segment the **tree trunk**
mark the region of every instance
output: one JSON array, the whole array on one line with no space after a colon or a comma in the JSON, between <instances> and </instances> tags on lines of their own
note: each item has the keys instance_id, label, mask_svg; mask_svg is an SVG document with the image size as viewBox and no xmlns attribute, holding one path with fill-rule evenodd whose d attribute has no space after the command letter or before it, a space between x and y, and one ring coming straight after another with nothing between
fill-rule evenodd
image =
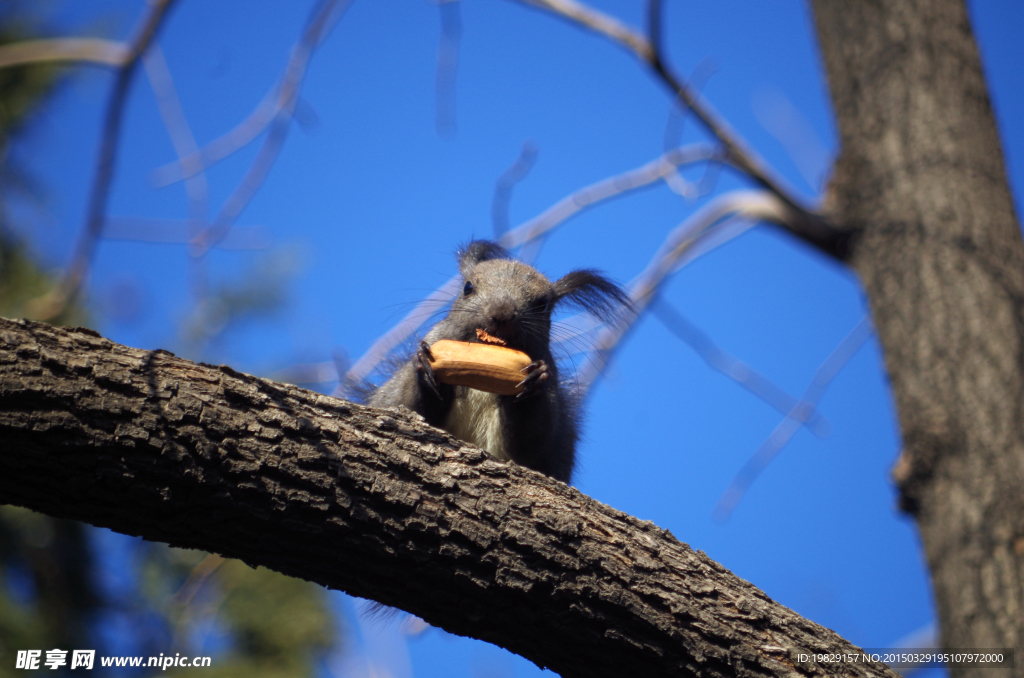
<instances>
[{"instance_id":1,"label":"tree trunk","mask_svg":"<svg viewBox=\"0 0 1024 678\"><path fill-rule=\"evenodd\" d=\"M205 549L406 609L445 629L496 643L567 676L781 677L834 675L897 678L886 666L859 660L861 652L832 632L802 618L661 529L600 504L564 484L519 466L498 462L403 411L368 408L217 367L194 364L161 351L148 352L115 345L92 332L0 319L0 501L185 547ZM816 654L857 656L858 661L818 662L799 657Z\"/></svg>"},{"instance_id":2,"label":"tree trunk","mask_svg":"<svg viewBox=\"0 0 1024 678\"><path fill-rule=\"evenodd\" d=\"M903 450L894 470L903 508L916 518L932 577L944 648L1017 648L1017 669L995 671L964 667L952 668L954 676L1024 675L1024 248L1005 173L1000 144L977 49L962 0L918 0L879 2L813 0L815 19L842 143L826 207L832 220L849 236L846 259L861 277L884 351L902 431Z\"/></svg>"}]
</instances>

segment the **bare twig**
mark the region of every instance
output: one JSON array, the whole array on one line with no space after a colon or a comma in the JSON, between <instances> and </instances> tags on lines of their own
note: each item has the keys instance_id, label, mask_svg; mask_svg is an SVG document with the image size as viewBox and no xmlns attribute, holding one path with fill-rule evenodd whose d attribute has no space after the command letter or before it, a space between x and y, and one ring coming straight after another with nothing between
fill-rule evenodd
<instances>
[{"instance_id":1,"label":"bare twig","mask_svg":"<svg viewBox=\"0 0 1024 678\"><path fill-rule=\"evenodd\" d=\"M187 219L166 219L130 216L108 216L105 224L103 236L104 240L191 246L194 239L193 231L197 227L202 228L209 225L205 222L196 224ZM217 248L225 250L265 250L271 242L270 231L266 226L252 225L250 226L234 226L229 235L219 242Z\"/></svg>"},{"instance_id":2,"label":"bare twig","mask_svg":"<svg viewBox=\"0 0 1024 678\"><path fill-rule=\"evenodd\" d=\"M682 141L683 124L686 112L690 109L684 103L676 100L670 108L663 135L663 146L665 150L679 146ZM710 58L705 58L694 68L689 80L689 87L696 92L700 92L704 84L718 68Z\"/></svg>"},{"instance_id":3,"label":"bare twig","mask_svg":"<svg viewBox=\"0 0 1024 678\"><path fill-rule=\"evenodd\" d=\"M689 200L696 200L712 191L721 165L717 163L709 163L702 177L696 182L689 182L678 171L666 178L666 183L673 192ZM663 147L666 151L681 144L683 125L689 108L677 99L670 108L663 135ZM689 84L693 90L699 92L703 85L716 68L710 59L704 59L696 67L690 77Z\"/></svg>"},{"instance_id":4,"label":"bare twig","mask_svg":"<svg viewBox=\"0 0 1024 678\"><path fill-rule=\"evenodd\" d=\"M58 38L23 41L0 46L0 68L44 62L62 62L67 61L106 66L121 67L128 63L132 53L131 47L125 43L101 39L87 38Z\"/></svg>"},{"instance_id":5,"label":"bare twig","mask_svg":"<svg viewBox=\"0 0 1024 678\"><path fill-rule=\"evenodd\" d=\"M596 204L654 184L675 173L680 166L705 161L722 161L720 154L713 146L706 144L693 144L672 150L652 161L638 168L592 184L577 191L559 201L539 215L508 232L500 239L500 243L507 248L516 248L545 234L576 214Z\"/></svg>"},{"instance_id":6,"label":"bare twig","mask_svg":"<svg viewBox=\"0 0 1024 678\"><path fill-rule=\"evenodd\" d=\"M141 56L151 43L174 0L154 0L148 4L148 10L129 44L128 51L118 71L107 106L93 185L91 190L85 225L76 248L74 256L62 283L46 296L33 304L33 310L41 319L55 318L77 297L92 260L103 227L125 103L132 79Z\"/></svg>"},{"instance_id":7,"label":"bare twig","mask_svg":"<svg viewBox=\"0 0 1024 678\"><path fill-rule=\"evenodd\" d=\"M509 216L508 212L512 189L519 182L530 172L536 159L538 151L536 144L531 140L527 140L523 144L519 155L515 161L497 180L492 201L492 227L495 238L501 238L509 229Z\"/></svg>"},{"instance_id":8,"label":"bare twig","mask_svg":"<svg viewBox=\"0 0 1024 678\"><path fill-rule=\"evenodd\" d=\"M441 35L438 48L435 87L435 128L440 137L452 137L456 130L456 82L462 26L460 0L440 0L438 6L441 23Z\"/></svg>"},{"instance_id":9,"label":"bare twig","mask_svg":"<svg viewBox=\"0 0 1024 678\"><path fill-rule=\"evenodd\" d=\"M606 36L633 52L644 61L650 61L654 56L651 45L645 38L614 18L592 9L574 0L520 0L526 4L540 7Z\"/></svg>"},{"instance_id":10,"label":"bare twig","mask_svg":"<svg viewBox=\"0 0 1024 678\"><path fill-rule=\"evenodd\" d=\"M192 569L186 581L173 596L173 601L182 606L189 605L197 592L207 580L225 561L224 557L214 554L208 554Z\"/></svg>"},{"instance_id":11,"label":"bare twig","mask_svg":"<svg viewBox=\"0 0 1024 678\"><path fill-rule=\"evenodd\" d=\"M721 521L727 519L754 481L806 421L832 381L866 341L872 332L870 317L866 314L817 369L800 402L793 408L737 474L714 508L713 515L716 520Z\"/></svg>"},{"instance_id":12,"label":"bare twig","mask_svg":"<svg viewBox=\"0 0 1024 678\"><path fill-rule=\"evenodd\" d=\"M206 168L236 152L256 139L270 126L283 117L290 117L297 103L298 94L313 51L326 37L330 30L347 8L352 0L330 0L317 6L298 43L293 47L282 79L268 93L252 113L234 128L189 156L155 169L149 178L154 186L161 187L183 180L201 168Z\"/></svg>"},{"instance_id":13,"label":"bare twig","mask_svg":"<svg viewBox=\"0 0 1024 678\"><path fill-rule=\"evenodd\" d=\"M787 414L798 409L803 403L789 394L766 377L755 370L751 366L729 354L714 343L710 337L689 321L663 299L659 298L651 307L652 314L672 333L687 344L711 367L732 379L779 412ZM827 437L830 428L825 418L811 404L805 423L811 432L818 437Z\"/></svg>"},{"instance_id":14,"label":"bare twig","mask_svg":"<svg viewBox=\"0 0 1024 678\"><path fill-rule=\"evenodd\" d=\"M177 606L178 615L174 627L172 647L184 647L183 638L188 635L188 630L195 628L199 619L212 617L223 602L230 590L230 585L224 587L225 581L218 582L221 586L216 587L216 592L211 592L207 587L207 595L200 598L203 604L197 604L196 596L206 583L227 560L222 556L210 553L192 569L186 581L171 599Z\"/></svg>"},{"instance_id":15,"label":"bare twig","mask_svg":"<svg viewBox=\"0 0 1024 678\"><path fill-rule=\"evenodd\" d=\"M820 190L833 159L826 146L814 130L811 124L778 87L761 86L754 91L753 111L761 126L776 138L786 151L809 186Z\"/></svg>"},{"instance_id":16,"label":"bare twig","mask_svg":"<svg viewBox=\"0 0 1024 678\"><path fill-rule=\"evenodd\" d=\"M190 168L188 158L197 156L198 146L183 110L169 69L162 51L158 45L153 45L146 53L143 60L148 78L153 89L160 113L176 153L184 166L194 170L185 181L188 210L187 230L189 241L194 241L203 230L203 224L208 220L209 202L209 193L207 180L201 166ZM195 248L191 246L189 260L189 276L194 297L199 300L206 295L207 284L204 260L196 255Z\"/></svg>"},{"instance_id":17,"label":"bare twig","mask_svg":"<svg viewBox=\"0 0 1024 678\"><path fill-rule=\"evenodd\" d=\"M759 156L703 98L689 88L671 72L663 59L659 45L661 30L661 4L659 0L649 0L649 37L645 37L613 18L574 0L519 0L526 4L543 8L559 16L605 36L630 50L658 76L680 102L686 105L709 132L723 145L727 161L789 206L792 215L783 228L831 256L841 259L845 256L843 236L830 226L823 218L801 203L795 195Z\"/></svg>"}]
</instances>

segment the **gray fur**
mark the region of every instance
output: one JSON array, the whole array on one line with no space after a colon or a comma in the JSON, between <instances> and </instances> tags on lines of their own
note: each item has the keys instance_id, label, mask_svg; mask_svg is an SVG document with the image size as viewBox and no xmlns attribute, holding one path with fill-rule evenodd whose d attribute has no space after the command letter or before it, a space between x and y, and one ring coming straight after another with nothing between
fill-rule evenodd
<instances>
[{"instance_id":1,"label":"gray fur","mask_svg":"<svg viewBox=\"0 0 1024 678\"><path fill-rule=\"evenodd\" d=\"M487 450L498 459L510 460L568 483L572 478L578 434L579 405L576 398L561 381L550 348L551 313L560 302L583 308L609 321L630 304L627 295L617 286L592 270L575 270L553 283L529 265L515 260L495 242L473 241L458 252L458 262L465 284L446 318L430 329L418 352L369 398L369 405L381 407L401 405L424 416L427 421ZM427 347L442 339L477 342L477 327L506 341L508 346L526 352L535 362L526 370L527 389L519 396L501 396L435 382L426 359Z\"/></svg>"}]
</instances>

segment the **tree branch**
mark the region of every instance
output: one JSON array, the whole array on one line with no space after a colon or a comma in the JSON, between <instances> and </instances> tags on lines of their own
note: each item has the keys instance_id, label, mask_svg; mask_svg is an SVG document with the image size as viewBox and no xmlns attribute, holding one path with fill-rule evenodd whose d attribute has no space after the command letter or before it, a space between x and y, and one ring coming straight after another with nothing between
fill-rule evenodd
<instances>
[{"instance_id":1,"label":"tree branch","mask_svg":"<svg viewBox=\"0 0 1024 678\"><path fill-rule=\"evenodd\" d=\"M821 216L802 204L771 168L714 109L695 92L691 91L669 68L663 58L659 43L661 30L661 3L657 0L651 0L649 11L649 34L646 38L617 20L574 0L519 0L526 4L538 7L602 35L627 48L657 76L723 146L726 161L788 205L794 217L777 225L829 256L844 261L846 256L846 235L834 228Z\"/></svg>"},{"instance_id":2,"label":"tree branch","mask_svg":"<svg viewBox=\"0 0 1024 678\"><path fill-rule=\"evenodd\" d=\"M449 631L494 642L567 676L796 676L827 675L896 677L878 663L800 663L800 653L860 653L836 634L802 618L652 524L632 518L536 472L497 461L403 411L366 408L219 367L191 363L162 351L143 351L114 344L91 331L0 319L0 501L184 547L205 549L404 608Z\"/></svg>"},{"instance_id":3,"label":"tree branch","mask_svg":"<svg viewBox=\"0 0 1024 678\"><path fill-rule=\"evenodd\" d=\"M643 61L648 61L654 57L651 43L641 35L612 17L573 0L519 0L527 4L544 9L605 36L632 51Z\"/></svg>"},{"instance_id":4,"label":"tree branch","mask_svg":"<svg viewBox=\"0 0 1024 678\"><path fill-rule=\"evenodd\" d=\"M78 62L117 67L123 66L129 59L131 52L129 46L123 43L109 40L89 38L57 38L21 41L0 46L0 68L47 62Z\"/></svg>"}]
</instances>

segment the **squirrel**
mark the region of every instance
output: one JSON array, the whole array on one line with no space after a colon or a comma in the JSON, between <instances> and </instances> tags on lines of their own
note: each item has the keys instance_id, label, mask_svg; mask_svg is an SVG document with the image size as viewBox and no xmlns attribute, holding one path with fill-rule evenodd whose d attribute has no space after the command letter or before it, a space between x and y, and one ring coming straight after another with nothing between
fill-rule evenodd
<instances>
[{"instance_id":1,"label":"squirrel","mask_svg":"<svg viewBox=\"0 0 1024 678\"><path fill-rule=\"evenodd\" d=\"M550 347L552 312L557 306L565 304L586 310L603 321L611 321L631 305L628 295L617 285L592 269L575 270L553 282L529 265L515 259L497 243L475 239L457 251L458 266L464 283L447 316L429 331L413 357L399 367L393 375L370 396L369 405L379 407L403 406L423 416L427 422L483 449L502 461L510 460L567 483L571 481L579 432L579 399L573 389L561 381ZM522 392L512 397L438 382L431 366L431 344L442 339L479 343L482 332L503 341L506 346L525 352L534 361L523 370Z\"/></svg>"}]
</instances>

